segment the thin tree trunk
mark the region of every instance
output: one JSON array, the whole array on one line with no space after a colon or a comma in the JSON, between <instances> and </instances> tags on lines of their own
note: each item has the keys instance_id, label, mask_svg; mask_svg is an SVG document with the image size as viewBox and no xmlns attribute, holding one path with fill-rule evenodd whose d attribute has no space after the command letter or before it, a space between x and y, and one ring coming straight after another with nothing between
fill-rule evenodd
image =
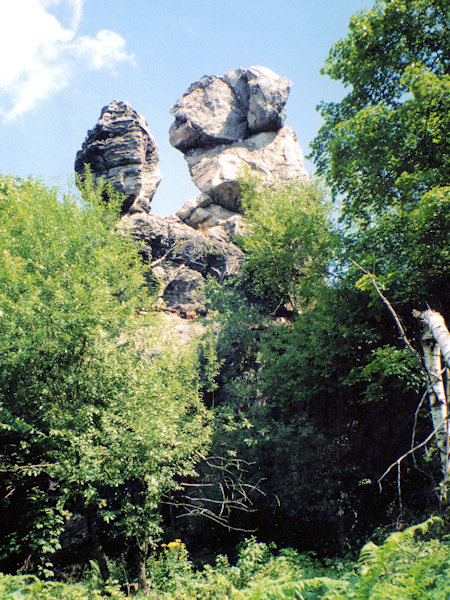
<instances>
[{"instance_id":1,"label":"thin tree trunk","mask_svg":"<svg viewBox=\"0 0 450 600\"><path fill-rule=\"evenodd\" d=\"M98 535L97 528L97 516L96 511L91 508L87 512L88 528L91 545L91 553L93 557L97 562L104 582L106 582L110 575L109 569L106 560Z\"/></svg>"},{"instance_id":2,"label":"thin tree trunk","mask_svg":"<svg viewBox=\"0 0 450 600\"><path fill-rule=\"evenodd\" d=\"M144 595L148 595L150 591L150 587L148 583L146 572L146 562L148 551L148 544L144 542L144 543L138 545L137 568L137 572L138 588L140 592Z\"/></svg>"},{"instance_id":3,"label":"thin tree trunk","mask_svg":"<svg viewBox=\"0 0 450 600\"><path fill-rule=\"evenodd\" d=\"M448 404L448 395L445 388L443 374L449 371L441 366L441 352L445 359L445 351L450 361L450 334L447 329L443 317L435 311L429 310L423 312L413 311L413 315L426 326L422 338L422 342L425 366L429 376L429 398L433 427L436 432L436 444L439 451L443 475L443 481L441 499L447 501L447 488L449 476L450 458L450 434ZM448 375L447 377L447 389L448 387Z\"/></svg>"},{"instance_id":4,"label":"thin tree trunk","mask_svg":"<svg viewBox=\"0 0 450 600\"><path fill-rule=\"evenodd\" d=\"M444 319L440 313L430 309L422 312L414 310L413 315L421 320L429 329L440 348L444 361L448 368L450 368L450 333L447 328Z\"/></svg>"}]
</instances>

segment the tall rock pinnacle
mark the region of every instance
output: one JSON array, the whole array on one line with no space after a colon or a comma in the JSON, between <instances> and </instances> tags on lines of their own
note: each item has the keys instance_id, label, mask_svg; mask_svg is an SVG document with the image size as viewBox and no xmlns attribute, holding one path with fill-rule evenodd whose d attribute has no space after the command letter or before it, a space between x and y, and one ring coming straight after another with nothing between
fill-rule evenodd
<instances>
[{"instance_id":1,"label":"tall rock pinnacle","mask_svg":"<svg viewBox=\"0 0 450 600\"><path fill-rule=\"evenodd\" d=\"M203 283L209 275L221 282L239 273L244 259L243 253L234 242L234 236L245 231L241 205L239 178L246 167L259 173L264 183L308 179L301 150L294 132L284 124L286 103L291 85L288 80L263 67L238 68L221 77L207 76L192 84L171 111L176 119L170 130L170 143L184 154L193 181L202 192L199 198L185 203L174 217L160 217L150 212L150 203L161 178L158 166L158 152L145 120L125 102L114 101L103 109L98 123L89 132L76 158L75 168L82 178L87 163L96 178L103 177L126 197L122 210L121 227L141 243L141 254L148 265L150 280L156 276L160 284L162 307L173 315L188 318L207 312L202 291Z\"/></svg>"},{"instance_id":2,"label":"tall rock pinnacle","mask_svg":"<svg viewBox=\"0 0 450 600\"><path fill-rule=\"evenodd\" d=\"M183 96L170 110L176 120L170 128L170 143L183 153L193 181L203 194L195 201L190 201L177 213L180 218L194 227L214 226L228 219L237 212L241 212L239 177L245 168L253 169L262 176L263 181L269 183L275 179L286 181L309 178L304 166L303 155L295 134L291 128L284 126L286 102L289 94L291 83L265 67L257 66L228 72L222 77L206 76L191 85Z\"/></svg>"},{"instance_id":3,"label":"tall rock pinnacle","mask_svg":"<svg viewBox=\"0 0 450 600\"><path fill-rule=\"evenodd\" d=\"M156 143L144 118L135 111L127 102L115 100L102 109L100 117L94 128L88 132L81 149L77 154L75 164L75 171L83 178L86 164L89 165L95 178L105 177L106 182L111 183L116 190L126 196L122 209L122 213L130 212L149 211L151 200L161 179L161 175L158 165L159 158Z\"/></svg>"}]
</instances>

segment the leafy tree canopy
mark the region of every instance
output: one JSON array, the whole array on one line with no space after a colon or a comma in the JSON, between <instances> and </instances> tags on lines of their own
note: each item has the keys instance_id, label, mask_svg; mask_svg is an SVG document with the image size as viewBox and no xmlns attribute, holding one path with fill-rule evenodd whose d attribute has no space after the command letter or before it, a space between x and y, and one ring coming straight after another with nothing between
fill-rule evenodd
<instances>
[{"instance_id":1,"label":"leafy tree canopy","mask_svg":"<svg viewBox=\"0 0 450 600\"><path fill-rule=\"evenodd\" d=\"M0 432L1 438L0 471L3 507L1 555L10 567L20 567L26 555L29 563L51 569L52 556L60 547L60 532L75 513L88 521L92 556L101 560L100 543L97 532L108 530L105 540L127 540L128 547L143 548L159 535L159 505L164 494L175 485L176 477L192 474L198 450L208 444L208 416L199 396L196 353L164 346L164 331L154 315L142 316L140 308L151 309L153 300L145 286L144 269L136 244L116 229L121 199L112 195L108 204L102 200L103 190L87 182L81 197L58 194L35 181L22 181L2 176L0 183Z\"/></svg>"},{"instance_id":2,"label":"leafy tree canopy","mask_svg":"<svg viewBox=\"0 0 450 600\"><path fill-rule=\"evenodd\" d=\"M317 165L319 174L324 175L334 194L343 196L343 214L347 222L367 222L383 213L412 208L427 190L448 184L450 168L450 151L448 142L450 89L449 61L450 55L449 5L447 0L378 0L372 10L358 12L350 21L350 33L332 48L322 72L351 89L341 102L322 102L319 109L325 121L312 145L312 155Z\"/></svg>"},{"instance_id":3,"label":"leafy tree canopy","mask_svg":"<svg viewBox=\"0 0 450 600\"><path fill-rule=\"evenodd\" d=\"M325 192L318 183L297 181L287 184L277 183L270 187L263 187L250 178L247 182L240 182L243 189L242 200L245 211L247 226L245 234L240 242L246 254L244 269L252 290L259 299L276 309L284 304L289 303L294 312L300 312L311 302L316 288L327 276L327 260L331 255L333 246Z\"/></svg>"}]
</instances>

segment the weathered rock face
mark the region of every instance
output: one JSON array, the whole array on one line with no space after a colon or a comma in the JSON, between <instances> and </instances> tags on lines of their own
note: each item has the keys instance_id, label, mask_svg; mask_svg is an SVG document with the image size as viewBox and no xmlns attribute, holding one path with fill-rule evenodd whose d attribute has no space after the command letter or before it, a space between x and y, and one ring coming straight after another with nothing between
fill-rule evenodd
<instances>
[{"instance_id":1,"label":"weathered rock face","mask_svg":"<svg viewBox=\"0 0 450 600\"><path fill-rule=\"evenodd\" d=\"M170 141L172 145L183 152L189 151L194 148L207 147L223 143L230 143L245 136L247 128L246 115L241 104L232 87L223 79L215 76L205 77L190 86L184 96L172 107L171 112L175 117L175 121L170 130Z\"/></svg>"},{"instance_id":2,"label":"weathered rock face","mask_svg":"<svg viewBox=\"0 0 450 600\"><path fill-rule=\"evenodd\" d=\"M303 163L303 155L294 132L288 127L284 127L285 107L291 85L288 80L263 67L258 66L229 72L222 77L204 77L190 86L186 93L170 110L176 119L169 132L172 145L183 152L193 181L203 194L196 201L185 204L177 214L184 221L194 227L226 226L227 220L241 212L239 177L245 168L257 171L265 182L270 182L277 178L283 181L309 178Z\"/></svg>"},{"instance_id":3,"label":"weathered rock face","mask_svg":"<svg viewBox=\"0 0 450 600\"><path fill-rule=\"evenodd\" d=\"M172 107L171 112L175 117L175 121L170 130L170 140L172 145L183 152L194 149L235 142L262 131L276 131L281 128L284 122L284 107L288 97L291 83L286 79L263 67L253 67L229 72L222 77L206 76L191 85L181 99Z\"/></svg>"},{"instance_id":4,"label":"weathered rock face","mask_svg":"<svg viewBox=\"0 0 450 600\"><path fill-rule=\"evenodd\" d=\"M275 177L286 182L293 179L304 179L308 177L303 165L303 157L294 132L288 127L284 127L277 132L270 131L260 133L235 143L231 146L221 145L206 149L192 150L185 155L191 175L196 185L217 204L235 212L240 212L241 208L239 202L240 188L237 180L244 167L255 170L268 182L273 181Z\"/></svg>"},{"instance_id":5,"label":"weathered rock face","mask_svg":"<svg viewBox=\"0 0 450 600\"><path fill-rule=\"evenodd\" d=\"M142 253L145 262L149 264L151 274L160 281L162 290L161 296L166 308L188 318L205 313L204 299L202 295L202 285L209 274L221 281L239 272L243 258L243 253L236 245L230 242L226 234L215 236L211 229L211 235L202 233L185 224L178 217L165 217L141 212L125 216L120 224L135 238L143 242Z\"/></svg>"},{"instance_id":6,"label":"weathered rock face","mask_svg":"<svg viewBox=\"0 0 450 600\"><path fill-rule=\"evenodd\" d=\"M239 98L246 112L249 135L263 131L276 131L282 127L285 119L284 109L290 90L291 82L285 78L279 76L269 69L259 66L244 69L240 68L226 74L224 78Z\"/></svg>"},{"instance_id":7,"label":"weathered rock face","mask_svg":"<svg viewBox=\"0 0 450 600\"><path fill-rule=\"evenodd\" d=\"M95 178L104 177L107 182L111 183L116 190L126 196L122 209L123 213L149 210L151 200L161 179L158 163L159 158L157 147L146 122L127 102L115 100L103 108L99 120L93 129L89 131L81 149L77 154L75 164L75 171L83 177L85 169L85 163L89 165Z\"/></svg>"},{"instance_id":8,"label":"weathered rock face","mask_svg":"<svg viewBox=\"0 0 450 600\"><path fill-rule=\"evenodd\" d=\"M262 66L231 71L222 77L204 77L192 85L172 109L175 121L170 130L170 143L184 153L193 181L202 192L198 199L186 203L174 217L160 217L150 213L150 203L161 177L158 167L158 152L145 120L125 102L114 101L103 109L98 123L88 134L76 159L75 170L83 176L85 163L89 164L95 177L104 176L117 190L126 195L121 226L142 243L142 255L149 267L149 279L154 276L160 281L162 304L173 318L189 318L206 311L201 286L209 274L221 281L239 272L244 254L233 242L233 237L245 232L238 179L245 167L257 171L267 184L277 178L283 181L309 178L304 168L302 152L294 132L284 125L286 104L291 83Z\"/></svg>"}]
</instances>

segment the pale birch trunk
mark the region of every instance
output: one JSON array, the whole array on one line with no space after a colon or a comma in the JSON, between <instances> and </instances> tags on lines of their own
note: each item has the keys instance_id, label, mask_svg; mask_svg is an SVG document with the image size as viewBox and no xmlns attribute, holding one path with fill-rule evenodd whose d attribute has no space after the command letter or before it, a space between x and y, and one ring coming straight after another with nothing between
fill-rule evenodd
<instances>
[{"instance_id":1,"label":"pale birch trunk","mask_svg":"<svg viewBox=\"0 0 450 600\"><path fill-rule=\"evenodd\" d=\"M413 315L418 318L429 328L441 351L444 361L448 368L450 368L450 333L447 328L443 317L437 312L430 309L423 312L413 311Z\"/></svg>"},{"instance_id":2,"label":"pale birch trunk","mask_svg":"<svg viewBox=\"0 0 450 600\"><path fill-rule=\"evenodd\" d=\"M413 311L414 316L420 319L425 326L425 330L422 336L422 342L425 366L429 377L429 395L431 414L437 447L439 451L443 475L443 484L442 497L446 500L446 491L449 477L450 441L449 432L450 434L448 407L448 397L444 384L443 374L447 372L447 389L449 384L447 368L441 366L441 352L446 361L450 359L450 334L447 329L443 317L435 311L429 310L422 312Z\"/></svg>"},{"instance_id":3,"label":"pale birch trunk","mask_svg":"<svg viewBox=\"0 0 450 600\"><path fill-rule=\"evenodd\" d=\"M431 333L426 332L422 338L425 365L430 378L430 384L429 395L431 412L434 430L436 430L436 443L440 453L442 467L445 480L447 480L449 464L449 452L450 446L449 441L448 408L446 394L442 375L441 358L440 348Z\"/></svg>"}]
</instances>

